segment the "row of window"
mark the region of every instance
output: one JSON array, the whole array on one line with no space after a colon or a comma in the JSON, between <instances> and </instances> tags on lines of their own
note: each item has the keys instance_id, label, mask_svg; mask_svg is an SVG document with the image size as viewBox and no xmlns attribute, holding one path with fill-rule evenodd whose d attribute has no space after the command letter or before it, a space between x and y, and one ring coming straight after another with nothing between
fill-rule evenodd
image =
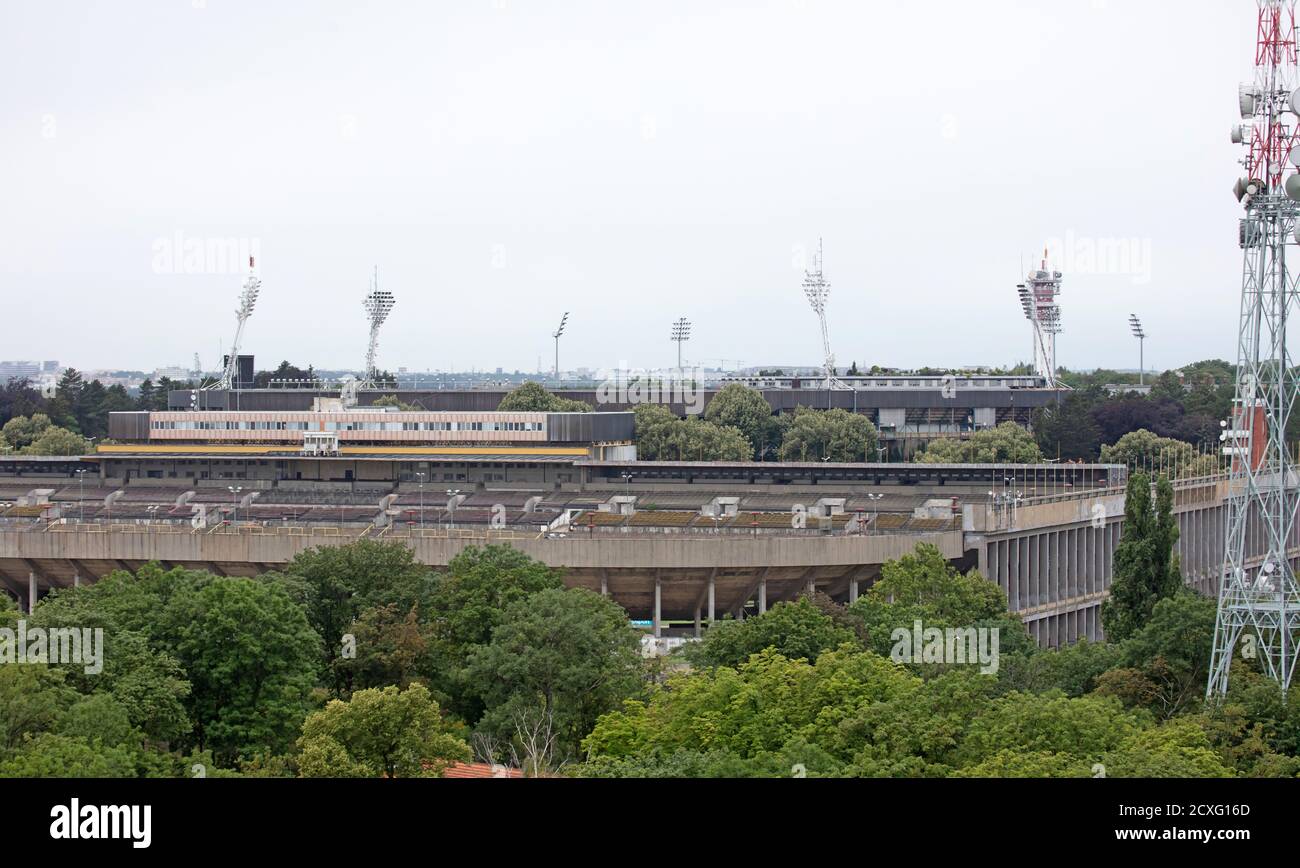
<instances>
[{"instance_id":1,"label":"row of window","mask_svg":"<svg viewBox=\"0 0 1300 868\"><path fill-rule=\"evenodd\" d=\"M150 427L155 430L194 430L305 431L309 430L382 432L387 431L483 431L540 432L545 430L544 422L452 422L329 422L319 423L284 421L169 421L153 420Z\"/></svg>"}]
</instances>

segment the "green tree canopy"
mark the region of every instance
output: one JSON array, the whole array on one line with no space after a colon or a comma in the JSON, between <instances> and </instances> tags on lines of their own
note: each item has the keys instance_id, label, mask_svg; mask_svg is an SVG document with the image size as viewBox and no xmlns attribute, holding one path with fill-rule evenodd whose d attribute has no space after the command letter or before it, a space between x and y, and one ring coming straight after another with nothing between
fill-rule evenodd
<instances>
[{"instance_id":1,"label":"green tree canopy","mask_svg":"<svg viewBox=\"0 0 1300 868\"><path fill-rule=\"evenodd\" d=\"M1106 632L1111 641L1120 642L1136 634L1150 620L1155 604L1162 599L1175 595L1183 586L1180 568L1173 550L1180 534L1173 514L1173 488L1167 477L1160 477L1156 484L1156 498L1153 505L1151 494L1151 479L1144 473L1133 473L1127 487L1123 533L1114 554L1113 579L1110 597L1102 606L1101 615Z\"/></svg>"},{"instance_id":2,"label":"green tree canopy","mask_svg":"<svg viewBox=\"0 0 1300 868\"><path fill-rule=\"evenodd\" d=\"M551 393L538 383L530 381L519 386L503 398L497 409L502 412L545 412L558 413L562 412L579 413L592 412L592 407L585 402L562 398Z\"/></svg>"},{"instance_id":3,"label":"green tree canopy","mask_svg":"<svg viewBox=\"0 0 1300 868\"><path fill-rule=\"evenodd\" d=\"M792 462L827 461L837 463L853 463L874 460L878 439L878 431L866 417L840 409L824 411L800 407L795 412L783 436L779 452L781 461Z\"/></svg>"},{"instance_id":4,"label":"green tree canopy","mask_svg":"<svg viewBox=\"0 0 1300 868\"><path fill-rule=\"evenodd\" d=\"M997 463L1030 464L1040 463L1043 457L1038 444L1027 430L1018 424L1008 422L991 429L986 429L976 432L967 441L949 440L936 440L929 444L916 460L923 463L953 464L993 464Z\"/></svg>"}]
</instances>

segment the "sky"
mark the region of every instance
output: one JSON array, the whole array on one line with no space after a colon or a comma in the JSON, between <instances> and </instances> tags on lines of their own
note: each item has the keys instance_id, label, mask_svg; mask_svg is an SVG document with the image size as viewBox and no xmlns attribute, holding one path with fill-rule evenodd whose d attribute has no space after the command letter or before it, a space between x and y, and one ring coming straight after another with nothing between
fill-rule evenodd
<instances>
[{"instance_id":1,"label":"sky","mask_svg":"<svg viewBox=\"0 0 1300 868\"><path fill-rule=\"evenodd\" d=\"M670 324L683 315L694 324L685 359L702 365L820 364L820 327L802 292L803 269L823 238L831 343L839 363L921 366L1009 365L1030 359L1031 337L1014 288L1047 245L1064 277L1058 363L1071 368L1136 368L1139 350L1126 321L1135 312L1145 323L1148 368L1234 356L1241 266L1235 201L1237 85L1252 76L1256 4L1243 0L822 0L435 0L431 2L254 0L0 1L0 359L57 359L82 369L216 365L233 336L245 251L256 253L263 291L242 343L264 369L283 359L328 369L362 367L368 328L361 305L374 272L398 303L382 332L378 363L389 370L550 369L559 316L570 310L560 366L655 368L676 363Z\"/></svg>"}]
</instances>

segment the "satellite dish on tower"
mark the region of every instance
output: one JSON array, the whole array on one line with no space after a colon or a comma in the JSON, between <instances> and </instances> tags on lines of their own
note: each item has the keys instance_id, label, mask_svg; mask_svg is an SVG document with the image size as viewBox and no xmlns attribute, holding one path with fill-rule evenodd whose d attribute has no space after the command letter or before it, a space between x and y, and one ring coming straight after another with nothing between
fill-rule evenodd
<instances>
[{"instance_id":1,"label":"satellite dish on tower","mask_svg":"<svg viewBox=\"0 0 1300 868\"><path fill-rule=\"evenodd\" d=\"M1300 202L1300 175L1293 174L1285 180L1285 194L1293 201Z\"/></svg>"},{"instance_id":2,"label":"satellite dish on tower","mask_svg":"<svg viewBox=\"0 0 1300 868\"><path fill-rule=\"evenodd\" d=\"M1239 93L1239 103L1242 118L1248 120L1253 118L1255 114L1256 104L1256 95L1254 85L1247 85L1243 84L1240 88Z\"/></svg>"}]
</instances>

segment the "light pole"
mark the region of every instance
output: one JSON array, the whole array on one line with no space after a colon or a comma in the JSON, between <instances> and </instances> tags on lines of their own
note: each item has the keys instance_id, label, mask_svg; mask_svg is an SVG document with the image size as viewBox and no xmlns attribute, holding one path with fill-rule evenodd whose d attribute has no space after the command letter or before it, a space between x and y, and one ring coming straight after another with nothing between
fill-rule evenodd
<instances>
[{"instance_id":1,"label":"light pole","mask_svg":"<svg viewBox=\"0 0 1300 868\"><path fill-rule=\"evenodd\" d=\"M630 497L630 480L633 478L634 474L627 472L620 475L625 482L625 495Z\"/></svg>"},{"instance_id":2,"label":"light pole","mask_svg":"<svg viewBox=\"0 0 1300 868\"><path fill-rule=\"evenodd\" d=\"M84 476L87 471L86 469L79 469L74 472L77 474L79 482L79 524L84 522Z\"/></svg>"},{"instance_id":3,"label":"light pole","mask_svg":"<svg viewBox=\"0 0 1300 868\"><path fill-rule=\"evenodd\" d=\"M559 341L565 330L569 316L569 312L565 312L557 329L553 334L555 342L555 363L554 374L556 383L558 386L560 381L559 372Z\"/></svg>"},{"instance_id":4,"label":"light pole","mask_svg":"<svg viewBox=\"0 0 1300 868\"><path fill-rule=\"evenodd\" d=\"M682 355L683 343L690 339L691 324L684 316L675 321L672 326L672 335L671 340L677 344L677 368L680 376L683 364Z\"/></svg>"},{"instance_id":5,"label":"light pole","mask_svg":"<svg viewBox=\"0 0 1300 868\"><path fill-rule=\"evenodd\" d=\"M232 524L237 524L238 495L242 490L243 486L226 486L232 495Z\"/></svg>"},{"instance_id":6,"label":"light pole","mask_svg":"<svg viewBox=\"0 0 1300 868\"><path fill-rule=\"evenodd\" d=\"M455 530L455 523L454 516L456 505L455 498L460 494L460 490L448 489L447 494L449 498L448 504L450 529Z\"/></svg>"},{"instance_id":7,"label":"light pole","mask_svg":"<svg viewBox=\"0 0 1300 868\"><path fill-rule=\"evenodd\" d=\"M420 530L424 531L424 510L423 487L426 473L418 472L417 475L419 494L420 516Z\"/></svg>"},{"instance_id":8,"label":"light pole","mask_svg":"<svg viewBox=\"0 0 1300 868\"><path fill-rule=\"evenodd\" d=\"M1144 387L1144 374L1145 370L1144 357L1144 341L1147 336L1139 319L1135 314L1131 314L1129 320L1130 328L1134 337L1138 338L1140 349L1140 363L1139 374L1140 380L1139 385Z\"/></svg>"},{"instance_id":9,"label":"light pole","mask_svg":"<svg viewBox=\"0 0 1300 868\"><path fill-rule=\"evenodd\" d=\"M878 531L878 503L885 495L877 492L873 494L866 494L872 505L872 513L873 517L872 528L873 532Z\"/></svg>"}]
</instances>

